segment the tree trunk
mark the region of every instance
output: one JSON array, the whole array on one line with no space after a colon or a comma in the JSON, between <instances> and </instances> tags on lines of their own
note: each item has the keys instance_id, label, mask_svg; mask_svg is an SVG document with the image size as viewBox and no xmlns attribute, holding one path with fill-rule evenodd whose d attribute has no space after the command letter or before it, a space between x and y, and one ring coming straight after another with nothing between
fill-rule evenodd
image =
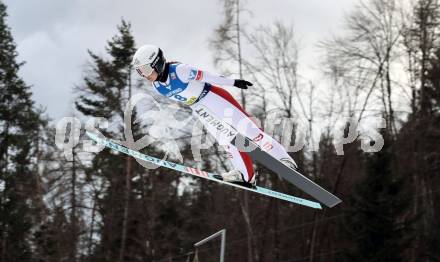
<instances>
[{"instance_id":1,"label":"tree trunk","mask_svg":"<svg viewBox=\"0 0 440 262\"><path fill-rule=\"evenodd\" d=\"M392 103L392 90L391 86L390 67L390 61L387 61L386 74L387 93L388 103L389 122L392 136L393 135L395 135L397 131L395 125L394 117L394 113Z\"/></svg>"},{"instance_id":2,"label":"tree trunk","mask_svg":"<svg viewBox=\"0 0 440 262\"><path fill-rule=\"evenodd\" d=\"M249 196L247 191L246 191L244 192L243 193L243 202L245 202L241 204L241 208L242 212L245 222L246 226L247 238L248 261L250 262L254 261L253 258L253 233L250 216L249 211L249 205L248 200Z\"/></svg>"},{"instance_id":3,"label":"tree trunk","mask_svg":"<svg viewBox=\"0 0 440 262\"><path fill-rule=\"evenodd\" d=\"M87 249L88 250L87 253L89 257L92 255L93 239L94 227L96 211L96 202L98 201L99 193L96 193L95 196L93 205L92 209L91 220L90 228L89 241Z\"/></svg>"},{"instance_id":4,"label":"tree trunk","mask_svg":"<svg viewBox=\"0 0 440 262\"><path fill-rule=\"evenodd\" d=\"M237 3L236 12L236 17L237 43L238 55L239 73L239 77L242 78L243 78L242 69L242 65L241 48L240 29L240 19L239 21L240 9L239 0L237 0L236 5ZM245 90L241 89L241 100L243 108L247 107L246 106L246 102L245 98L244 91Z\"/></svg>"},{"instance_id":5,"label":"tree trunk","mask_svg":"<svg viewBox=\"0 0 440 262\"><path fill-rule=\"evenodd\" d=\"M244 207L242 204L242 212L245 220L247 231L247 235L248 257L248 261L251 262L253 261L253 236L252 227L249 214L249 202L248 204L249 198L248 193L246 190L244 193ZM242 64L241 50L240 31L240 19L239 21L240 7L239 0L237 0L236 5L237 5L236 10L236 19L237 41L238 58L239 72L239 77L243 79ZM241 91L241 101L244 111L246 107L246 101L243 88Z\"/></svg>"},{"instance_id":6,"label":"tree trunk","mask_svg":"<svg viewBox=\"0 0 440 262\"><path fill-rule=\"evenodd\" d=\"M76 214L76 205L77 207L76 198L76 184L77 180L76 167L76 150L77 149L73 148L72 153L72 166L71 185L72 189L71 190L71 212L70 216L71 228L71 234L72 240L70 253L71 259L71 261L76 261L77 257L77 251L76 253L78 239L77 228L76 219L77 221ZM75 129L72 125L71 133Z\"/></svg>"},{"instance_id":7,"label":"tree trunk","mask_svg":"<svg viewBox=\"0 0 440 262\"><path fill-rule=\"evenodd\" d=\"M1 242L2 249L1 256L1 262L6 262L6 257L7 237L7 231L8 233L7 224L4 220L2 225L3 231L0 237L2 237ZM9 124L6 120L6 125L4 133L5 135L4 142L5 146L4 151L5 170L0 170L5 174L7 174L8 158L8 144L9 128ZM7 189L6 178L3 192L2 203L7 199L7 197L6 192L8 188Z\"/></svg>"},{"instance_id":8,"label":"tree trunk","mask_svg":"<svg viewBox=\"0 0 440 262\"><path fill-rule=\"evenodd\" d=\"M317 212L314 212L314 220L311 237L310 251L309 254L309 261L312 262L314 259L315 252L317 229L317 216L318 218Z\"/></svg>"},{"instance_id":9,"label":"tree trunk","mask_svg":"<svg viewBox=\"0 0 440 262\"><path fill-rule=\"evenodd\" d=\"M128 156L126 159L126 181L124 199L124 211L122 225L121 245L119 257L119 261L122 262L124 261L125 249L127 233L127 229L129 212L130 197L131 185L131 157Z\"/></svg>"}]
</instances>

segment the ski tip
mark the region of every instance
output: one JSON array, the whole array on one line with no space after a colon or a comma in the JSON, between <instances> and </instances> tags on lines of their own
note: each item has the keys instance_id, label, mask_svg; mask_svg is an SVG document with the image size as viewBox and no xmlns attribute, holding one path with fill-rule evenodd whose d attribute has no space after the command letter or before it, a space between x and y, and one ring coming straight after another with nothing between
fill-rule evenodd
<instances>
[{"instance_id":1,"label":"ski tip","mask_svg":"<svg viewBox=\"0 0 440 262\"><path fill-rule=\"evenodd\" d=\"M332 208L341 203L342 203L342 200L338 198L337 197L337 201L335 201L331 204L327 206L330 208Z\"/></svg>"},{"instance_id":2,"label":"ski tip","mask_svg":"<svg viewBox=\"0 0 440 262\"><path fill-rule=\"evenodd\" d=\"M96 141L96 140L98 137L95 133L88 131L85 132L88 137Z\"/></svg>"},{"instance_id":3,"label":"ski tip","mask_svg":"<svg viewBox=\"0 0 440 262\"><path fill-rule=\"evenodd\" d=\"M315 202L307 200L310 203L304 203L303 205L316 209L322 210L323 209L320 203Z\"/></svg>"}]
</instances>

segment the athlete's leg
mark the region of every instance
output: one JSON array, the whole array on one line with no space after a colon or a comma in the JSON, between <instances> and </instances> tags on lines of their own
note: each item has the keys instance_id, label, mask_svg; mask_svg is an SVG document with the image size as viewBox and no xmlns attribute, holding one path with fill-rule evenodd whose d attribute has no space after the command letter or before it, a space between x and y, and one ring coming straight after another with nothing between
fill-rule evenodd
<instances>
[{"instance_id":1,"label":"athlete's leg","mask_svg":"<svg viewBox=\"0 0 440 262\"><path fill-rule=\"evenodd\" d=\"M217 116L232 126L238 131L255 142L264 150L277 159L282 160L287 160L295 163L293 159L288 154L283 146L277 141L267 134L260 128L257 125L243 109L237 101L233 98L231 94L224 89L213 86L210 93L212 94L205 103ZM230 107L232 111L225 115L225 109Z\"/></svg>"},{"instance_id":2,"label":"athlete's leg","mask_svg":"<svg viewBox=\"0 0 440 262\"><path fill-rule=\"evenodd\" d=\"M254 175L252 160L248 154L244 152L240 152L236 147L230 144L231 145L228 145L224 146L228 154L228 157L231 161L235 169L239 170L243 175L245 180L249 183L251 181Z\"/></svg>"},{"instance_id":3,"label":"athlete's leg","mask_svg":"<svg viewBox=\"0 0 440 262\"><path fill-rule=\"evenodd\" d=\"M210 121L209 123L202 121L205 127L208 131L217 141L220 145L224 147L228 154L228 157L233 165L235 170L237 170L241 172L245 181L251 181L254 175L252 160L249 155L245 152L240 152L235 146L230 143L230 139L234 137L227 137L228 132L222 132L226 130L221 129L217 122L222 118L222 114L218 114L210 107L206 105L199 102L197 105L193 105L191 106L193 114L198 117L207 117ZM204 114L203 116L198 115L199 110L202 109L205 114L203 107L210 109L209 114L213 114L216 119L219 120L214 120ZM214 96L212 98L204 101L209 101L209 103L206 103L212 105L216 100L221 99L217 96L209 93L204 97ZM228 128L230 131L231 129L229 126Z\"/></svg>"}]
</instances>

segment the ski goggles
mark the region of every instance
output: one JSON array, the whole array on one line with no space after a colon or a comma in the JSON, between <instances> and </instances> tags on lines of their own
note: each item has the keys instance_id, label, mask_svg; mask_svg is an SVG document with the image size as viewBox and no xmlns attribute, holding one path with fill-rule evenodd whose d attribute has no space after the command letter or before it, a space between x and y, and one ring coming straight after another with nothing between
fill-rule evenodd
<instances>
[{"instance_id":1,"label":"ski goggles","mask_svg":"<svg viewBox=\"0 0 440 262\"><path fill-rule=\"evenodd\" d=\"M149 65L147 64L145 65L143 65L136 68L136 70L141 76L146 78L151 75L154 69Z\"/></svg>"}]
</instances>

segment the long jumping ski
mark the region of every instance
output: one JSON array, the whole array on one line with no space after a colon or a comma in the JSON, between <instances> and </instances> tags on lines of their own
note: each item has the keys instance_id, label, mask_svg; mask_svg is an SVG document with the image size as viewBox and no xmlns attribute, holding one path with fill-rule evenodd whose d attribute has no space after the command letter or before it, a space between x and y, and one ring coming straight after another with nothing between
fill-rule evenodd
<instances>
[{"instance_id":1,"label":"long jumping ski","mask_svg":"<svg viewBox=\"0 0 440 262\"><path fill-rule=\"evenodd\" d=\"M272 190L262 187L257 186L254 188L250 188L227 182L220 180L215 178L215 174L204 171L194 168L167 161L143 154L138 151L130 149L115 142L107 138L100 137L96 134L89 132L85 132L89 137L97 143L103 145L108 148L154 164L181 172L213 181L249 191L260 194L283 200L293 203L306 206L317 209L323 209L319 203L297 197Z\"/></svg>"},{"instance_id":2,"label":"long jumping ski","mask_svg":"<svg viewBox=\"0 0 440 262\"><path fill-rule=\"evenodd\" d=\"M333 207L338 204L342 202L340 199L317 184L296 170L290 168L268 153L263 150L250 139L238 133L232 141L231 143L236 144L236 141L243 141L247 144L253 144L253 150L247 152L253 160L258 162L282 177L282 178L286 180L328 207ZM240 148L240 143L238 143L237 147Z\"/></svg>"}]
</instances>

